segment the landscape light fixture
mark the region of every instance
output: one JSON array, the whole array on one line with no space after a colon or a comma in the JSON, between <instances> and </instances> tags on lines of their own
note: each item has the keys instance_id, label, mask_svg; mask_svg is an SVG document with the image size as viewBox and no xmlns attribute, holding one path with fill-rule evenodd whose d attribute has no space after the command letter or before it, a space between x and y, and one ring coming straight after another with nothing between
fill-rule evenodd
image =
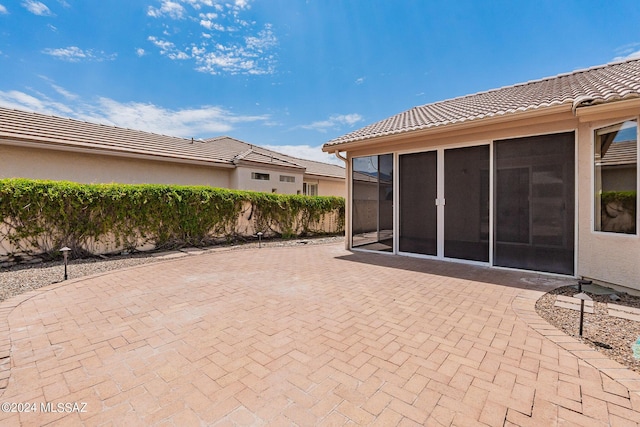
<instances>
[{"instance_id":1,"label":"landscape light fixture","mask_svg":"<svg viewBox=\"0 0 640 427\"><path fill-rule=\"evenodd\" d=\"M68 278L67 270L68 258L68 252L72 250L70 248L65 246L59 250L63 253L64 263L64 280L67 280Z\"/></svg>"},{"instance_id":2,"label":"landscape light fixture","mask_svg":"<svg viewBox=\"0 0 640 427\"><path fill-rule=\"evenodd\" d=\"M581 293L582 291L582 286L584 285L588 285L592 284L592 282L591 280L587 280L582 279L578 280L578 292Z\"/></svg>"},{"instance_id":3,"label":"landscape light fixture","mask_svg":"<svg viewBox=\"0 0 640 427\"><path fill-rule=\"evenodd\" d=\"M580 307L580 315L579 332L579 336L582 337L583 333L584 310L585 299L587 301L592 301L591 297L585 293L581 293L574 295L574 298L580 299L581 302Z\"/></svg>"},{"instance_id":4,"label":"landscape light fixture","mask_svg":"<svg viewBox=\"0 0 640 427\"><path fill-rule=\"evenodd\" d=\"M261 239L263 234L262 232L258 232L257 234L259 241L259 248L261 248Z\"/></svg>"}]
</instances>

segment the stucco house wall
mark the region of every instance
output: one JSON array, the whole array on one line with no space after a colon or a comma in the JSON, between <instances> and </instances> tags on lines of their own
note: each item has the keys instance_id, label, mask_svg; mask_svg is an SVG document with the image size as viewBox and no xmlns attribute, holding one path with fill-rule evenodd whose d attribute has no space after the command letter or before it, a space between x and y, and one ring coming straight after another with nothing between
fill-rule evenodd
<instances>
[{"instance_id":1,"label":"stucco house wall","mask_svg":"<svg viewBox=\"0 0 640 427\"><path fill-rule=\"evenodd\" d=\"M64 180L82 183L111 183L146 184L144 183L187 185L202 185L225 188L229 187L231 169L213 168L205 166L111 156L59 151L0 145L0 178L22 178L52 180Z\"/></svg>"},{"instance_id":2,"label":"stucco house wall","mask_svg":"<svg viewBox=\"0 0 640 427\"><path fill-rule=\"evenodd\" d=\"M344 197L346 190L344 179L328 178L320 179L315 176L311 176L313 177L304 178L304 182L310 183L318 185L318 196L335 196Z\"/></svg>"},{"instance_id":3,"label":"stucco house wall","mask_svg":"<svg viewBox=\"0 0 640 427\"><path fill-rule=\"evenodd\" d=\"M275 189L275 193L282 194L301 194L303 174L298 171L295 174L292 170L269 169L258 166L238 166L232 173L231 181L234 189L248 189L255 191L271 193ZM261 180L252 178L254 173L257 173L269 175L269 180ZM279 180L281 175L295 178L293 182L284 182Z\"/></svg>"},{"instance_id":4,"label":"stucco house wall","mask_svg":"<svg viewBox=\"0 0 640 427\"><path fill-rule=\"evenodd\" d=\"M615 108L602 108L583 114L578 125L578 204L579 208L578 227L578 275L613 285L620 285L634 289L640 290L640 235L613 233L594 231L594 185L593 160L594 130L629 119L638 119L640 115L640 102L631 101L628 108L622 108L624 105L610 106Z\"/></svg>"}]
</instances>

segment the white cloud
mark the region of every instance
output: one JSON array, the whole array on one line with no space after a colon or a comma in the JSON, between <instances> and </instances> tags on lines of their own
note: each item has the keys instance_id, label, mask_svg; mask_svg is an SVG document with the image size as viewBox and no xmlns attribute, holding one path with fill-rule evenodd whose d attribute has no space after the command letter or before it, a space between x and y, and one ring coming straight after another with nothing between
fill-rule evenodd
<instances>
[{"instance_id":1,"label":"white cloud","mask_svg":"<svg viewBox=\"0 0 640 427\"><path fill-rule=\"evenodd\" d=\"M179 31L169 31L173 24L169 21L163 22L163 36L151 35L147 39L160 49L160 53L171 59L192 60L196 71L214 75L221 74L246 74L251 75L270 74L275 72L276 57L273 52L279 43L271 24L267 23L260 28L255 21L243 19L242 15L250 6L250 0L221 1L205 0L162 0L159 8L149 7L148 15L157 18L185 19ZM207 32L198 31L203 29Z\"/></svg>"},{"instance_id":2,"label":"white cloud","mask_svg":"<svg viewBox=\"0 0 640 427\"><path fill-rule=\"evenodd\" d=\"M147 11L147 15L156 18L167 16L173 19L182 19L186 11L183 6L176 2L169 0L162 0L160 8L156 8L149 6Z\"/></svg>"},{"instance_id":3,"label":"white cloud","mask_svg":"<svg viewBox=\"0 0 640 427\"><path fill-rule=\"evenodd\" d=\"M76 46L70 46L65 48L54 48L56 49L48 48L43 50L43 53L50 55L58 59L69 62L92 61L100 62L105 61L114 60L117 56L117 54L108 54L103 51L96 51L92 49L84 50Z\"/></svg>"},{"instance_id":4,"label":"white cloud","mask_svg":"<svg viewBox=\"0 0 640 427\"><path fill-rule=\"evenodd\" d=\"M43 3L39 1L33 0L26 0L21 3L28 11L36 15L43 16L52 16L53 14L49 8Z\"/></svg>"},{"instance_id":5,"label":"white cloud","mask_svg":"<svg viewBox=\"0 0 640 427\"><path fill-rule=\"evenodd\" d=\"M255 36L245 36L243 44L222 44L218 43L214 45L203 42L198 54L193 54L196 64L196 70L202 72L215 75L223 73L236 74L247 74L256 75L273 73L275 69L275 56L267 52L277 45L277 39L273 33L271 26L267 24L264 29Z\"/></svg>"},{"instance_id":6,"label":"white cloud","mask_svg":"<svg viewBox=\"0 0 640 427\"><path fill-rule=\"evenodd\" d=\"M640 50L639 50L632 52L622 57L618 57L614 59L614 60L618 61L636 59L640 59Z\"/></svg>"},{"instance_id":7,"label":"white cloud","mask_svg":"<svg viewBox=\"0 0 640 427\"><path fill-rule=\"evenodd\" d=\"M253 36L249 36L245 38L247 48L252 51L261 52L276 45L277 43L277 39L274 34L272 30L272 26L268 23L263 30L258 33L257 37Z\"/></svg>"},{"instance_id":8,"label":"white cloud","mask_svg":"<svg viewBox=\"0 0 640 427\"><path fill-rule=\"evenodd\" d=\"M357 78L355 82L358 85L360 85L364 83L365 79L364 77L359 77L361 78Z\"/></svg>"},{"instance_id":9,"label":"white cloud","mask_svg":"<svg viewBox=\"0 0 640 427\"><path fill-rule=\"evenodd\" d=\"M160 40L153 36L147 38L155 45L160 48L160 54L164 55L173 60L182 60L189 59L190 55L185 52L178 50L175 45L171 42L164 40Z\"/></svg>"},{"instance_id":10,"label":"white cloud","mask_svg":"<svg viewBox=\"0 0 640 427\"><path fill-rule=\"evenodd\" d=\"M69 100L74 100L78 98L78 96L68 91L62 87L55 84L51 84L51 85L54 90L65 98Z\"/></svg>"},{"instance_id":11,"label":"white cloud","mask_svg":"<svg viewBox=\"0 0 640 427\"><path fill-rule=\"evenodd\" d=\"M7 108L23 110L28 110L53 115L67 115L71 113L71 110L65 105L45 97L43 99L35 97L19 91L7 91L9 92L0 91L0 105Z\"/></svg>"},{"instance_id":12,"label":"white cloud","mask_svg":"<svg viewBox=\"0 0 640 427\"><path fill-rule=\"evenodd\" d=\"M0 105L9 108L33 111L46 114L73 118L85 121L110 125L187 138L194 137L209 137L227 133L233 130L236 125L242 123L263 123L270 119L268 115L237 115L222 107L216 106L205 106L173 110L147 103L135 102L122 103L109 98L103 97L91 102L86 102L43 77L44 80L48 81L55 92L64 96L68 102L75 101L68 105L57 101L45 95L39 94L35 96L19 91L0 91Z\"/></svg>"},{"instance_id":13,"label":"white cloud","mask_svg":"<svg viewBox=\"0 0 640 427\"><path fill-rule=\"evenodd\" d=\"M136 51L136 55L140 57L144 56L146 53L144 49L142 48L137 48Z\"/></svg>"},{"instance_id":14,"label":"white cloud","mask_svg":"<svg viewBox=\"0 0 640 427\"><path fill-rule=\"evenodd\" d=\"M8 14L9 13L5 6L1 4L0 5L0 15L4 14Z\"/></svg>"},{"instance_id":15,"label":"white cloud","mask_svg":"<svg viewBox=\"0 0 640 427\"><path fill-rule=\"evenodd\" d=\"M346 125L350 127L363 120L363 118L360 114L352 113L353 114L339 115L334 115L330 116L327 120L317 121L307 125L303 125L297 126L300 128L310 130L314 130L325 133L329 129L338 129Z\"/></svg>"},{"instance_id":16,"label":"white cloud","mask_svg":"<svg viewBox=\"0 0 640 427\"><path fill-rule=\"evenodd\" d=\"M636 42L634 43L627 44L618 48L614 51L616 55L613 59L614 62L635 59L640 59L640 42Z\"/></svg>"},{"instance_id":17,"label":"white cloud","mask_svg":"<svg viewBox=\"0 0 640 427\"><path fill-rule=\"evenodd\" d=\"M49 84L53 90L64 97L69 100L73 100L78 99L78 95L74 93L70 92L61 86L58 86L53 79L43 75L39 75L40 78ZM48 98L44 95L39 93L37 94L44 98Z\"/></svg>"},{"instance_id":18,"label":"white cloud","mask_svg":"<svg viewBox=\"0 0 640 427\"><path fill-rule=\"evenodd\" d=\"M321 145L317 146L303 145L263 145L262 147L294 157L299 158L340 165L340 166L344 166L344 162L333 155L328 153L322 152Z\"/></svg>"}]
</instances>

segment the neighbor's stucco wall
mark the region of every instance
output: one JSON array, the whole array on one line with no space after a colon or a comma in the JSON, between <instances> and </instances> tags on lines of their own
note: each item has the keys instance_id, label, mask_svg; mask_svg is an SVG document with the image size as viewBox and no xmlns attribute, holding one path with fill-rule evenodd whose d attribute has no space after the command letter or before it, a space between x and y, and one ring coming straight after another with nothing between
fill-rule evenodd
<instances>
[{"instance_id":1,"label":"neighbor's stucco wall","mask_svg":"<svg viewBox=\"0 0 640 427\"><path fill-rule=\"evenodd\" d=\"M186 185L203 185L228 188L231 169L224 169L204 166L138 159L40 149L4 145L0 145L0 178L22 178L52 180L64 180L82 183L115 183L138 184L144 183Z\"/></svg>"},{"instance_id":2,"label":"neighbor's stucco wall","mask_svg":"<svg viewBox=\"0 0 640 427\"><path fill-rule=\"evenodd\" d=\"M330 196L345 197L346 193L345 185L344 180L338 180L318 179L318 196Z\"/></svg>"},{"instance_id":3,"label":"neighbor's stucco wall","mask_svg":"<svg viewBox=\"0 0 640 427\"><path fill-rule=\"evenodd\" d=\"M318 191L318 196L326 196L345 197L346 192L344 179L328 179L330 178L323 179L313 175L309 175L304 177L304 182L313 185L317 185Z\"/></svg>"},{"instance_id":4,"label":"neighbor's stucco wall","mask_svg":"<svg viewBox=\"0 0 640 427\"><path fill-rule=\"evenodd\" d=\"M248 166L239 166L232 172L231 179L231 188L237 189L271 193L275 188L275 193L282 194L301 194L303 178L302 173L296 173L286 170L269 169L265 168ZM269 180L258 180L251 178L254 172L258 173L269 174ZM288 176L292 176L296 179L294 183L280 181L280 175Z\"/></svg>"}]
</instances>

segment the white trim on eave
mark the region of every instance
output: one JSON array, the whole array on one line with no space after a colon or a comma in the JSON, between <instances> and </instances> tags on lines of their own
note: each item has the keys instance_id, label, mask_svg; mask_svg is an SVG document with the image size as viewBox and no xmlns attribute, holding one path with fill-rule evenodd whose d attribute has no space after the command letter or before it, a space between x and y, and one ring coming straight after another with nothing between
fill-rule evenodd
<instances>
[{"instance_id":1,"label":"white trim on eave","mask_svg":"<svg viewBox=\"0 0 640 427\"><path fill-rule=\"evenodd\" d=\"M634 98L634 99L611 102L589 106L578 107L575 112L576 118L577 116L580 122L588 122L596 120L612 119L622 114L622 111L628 109L640 109L640 98Z\"/></svg>"},{"instance_id":2,"label":"white trim on eave","mask_svg":"<svg viewBox=\"0 0 640 427\"><path fill-rule=\"evenodd\" d=\"M332 181L341 182L345 180L345 177L339 177L327 175L317 174L305 172L304 174L304 178L317 179L322 179Z\"/></svg>"},{"instance_id":3,"label":"white trim on eave","mask_svg":"<svg viewBox=\"0 0 640 427\"><path fill-rule=\"evenodd\" d=\"M283 165L271 163L254 161L245 159L241 159L235 162L236 167L269 169L273 170L284 171L292 173L304 173L306 169L305 167L294 165Z\"/></svg>"}]
</instances>

